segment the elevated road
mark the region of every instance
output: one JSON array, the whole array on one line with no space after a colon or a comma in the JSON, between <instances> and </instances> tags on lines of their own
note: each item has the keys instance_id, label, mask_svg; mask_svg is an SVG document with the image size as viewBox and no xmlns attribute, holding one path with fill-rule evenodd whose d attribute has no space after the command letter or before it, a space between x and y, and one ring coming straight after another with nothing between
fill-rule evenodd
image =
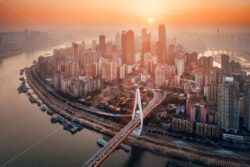
<instances>
[{"instance_id":1,"label":"elevated road","mask_svg":"<svg viewBox=\"0 0 250 167\"><path fill-rule=\"evenodd\" d=\"M98 166L115 150L128 136L134 129L136 129L140 122L140 120L139 116L137 116L132 120L119 132L103 147L99 150L82 166L87 167L94 167ZM158 107L166 97L166 92L163 93L157 90L153 90L154 95L153 99L149 102L143 110L143 118L144 118L154 111L154 109Z\"/></svg>"}]
</instances>

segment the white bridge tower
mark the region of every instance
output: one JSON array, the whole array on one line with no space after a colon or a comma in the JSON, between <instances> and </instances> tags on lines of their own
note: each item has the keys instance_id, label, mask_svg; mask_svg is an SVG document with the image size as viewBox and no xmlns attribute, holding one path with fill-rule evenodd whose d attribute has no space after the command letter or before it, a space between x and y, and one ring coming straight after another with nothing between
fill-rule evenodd
<instances>
[{"instance_id":1,"label":"white bridge tower","mask_svg":"<svg viewBox=\"0 0 250 167\"><path fill-rule=\"evenodd\" d=\"M140 126L132 132L135 134L133 135L140 136L142 131L143 125L143 114L141 100L139 87L138 89L137 87L135 95L135 100L133 109L132 118L133 119L138 116L140 117ZM137 107L138 105L138 109Z\"/></svg>"}]
</instances>

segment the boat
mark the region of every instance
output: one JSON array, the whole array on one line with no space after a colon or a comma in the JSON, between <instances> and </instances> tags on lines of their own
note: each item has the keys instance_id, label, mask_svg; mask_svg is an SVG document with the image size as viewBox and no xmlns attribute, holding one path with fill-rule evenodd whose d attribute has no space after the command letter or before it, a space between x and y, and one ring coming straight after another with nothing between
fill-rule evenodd
<instances>
[{"instance_id":1,"label":"boat","mask_svg":"<svg viewBox=\"0 0 250 167\"><path fill-rule=\"evenodd\" d=\"M44 105L43 104L40 108L41 111L45 112L47 109L48 108Z\"/></svg>"},{"instance_id":2,"label":"boat","mask_svg":"<svg viewBox=\"0 0 250 167\"><path fill-rule=\"evenodd\" d=\"M81 126L78 122L74 121L71 121L69 122L72 127L78 131L79 131L83 128L82 125Z\"/></svg>"},{"instance_id":3,"label":"boat","mask_svg":"<svg viewBox=\"0 0 250 167\"><path fill-rule=\"evenodd\" d=\"M36 103L37 101L35 97L33 96L32 95L29 91L27 94L27 96L28 96L31 103Z\"/></svg>"},{"instance_id":4,"label":"boat","mask_svg":"<svg viewBox=\"0 0 250 167\"><path fill-rule=\"evenodd\" d=\"M68 121L62 117L58 116L52 116L51 119L51 123L58 123L62 125L63 125L63 129L68 131L72 133L73 134L79 131L83 128L82 125L79 124L76 120L70 121ZM47 113L49 114L49 112L52 112L53 115L53 111L51 109L47 109Z\"/></svg>"},{"instance_id":5,"label":"boat","mask_svg":"<svg viewBox=\"0 0 250 167\"><path fill-rule=\"evenodd\" d=\"M47 114L49 115L53 115L53 111L49 108L47 110Z\"/></svg>"},{"instance_id":6,"label":"boat","mask_svg":"<svg viewBox=\"0 0 250 167\"><path fill-rule=\"evenodd\" d=\"M36 100L31 96L29 96L29 99L31 103L36 103Z\"/></svg>"},{"instance_id":7,"label":"boat","mask_svg":"<svg viewBox=\"0 0 250 167\"><path fill-rule=\"evenodd\" d=\"M26 93L27 91L28 93L28 89L25 84L22 88L22 92Z\"/></svg>"},{"instance_id":8,"label":"boat","mask_svg":"<svg viewBox=\"0 0 250 167\"><path fill-rule=\"evenodd\" d=\"M66 121L63 117L59 117L58 120L59 124L62 124L63 125Z\"/></svg>"},{"instance_id":9,"label":"boat","mask_svg":"<svg viewBox=\"0 0 250 167\"><path fill-rule=\"evenodd\" d=\"M39 99L37 99L36 101L38 106L40 106L44 103Z\"/></svg>"},{"instance_id":10,"label":"boat","mask_svg":"<svg viewBox=\"0 0 250 167\"><path fill-rule=\"evenodd\" d=\"M25 70L26 69L21 69L20 71L20 75L24 75L23 74Z\"/></svg>"},{"instance_id":11,"label":"boat","mask_svg":"<svg viewBox=\"0 0 250 167\"><path fill-rule=\"evenodd\" d=\"M101 147L105 146L108 142L102 138L100 139L98 139L96 143Z\"/></svg>"},{"instance_id":12,"label":"boat","mask_svg":"<svg viewBox=\"0 0 250 167\"><path fill-rule=\"evenodd\" d=\"M25 82L25 81L24 77L20 77L19 80L23 82Z\"/></svg>"},{"instance_id":13,"label":"boat","mask_svg":"<svg viewBox=\"0 0 250 167\"><path fill-rule=\"evenodd\" d=\"M76 133L76 132L81 130L82 128L82 126L73 121L68 122L68 121L65 120L65 122L63 124L64 129L71 132L72 134Z\"/></svg>"},{"instance_id":14,"label":"boat","mask_svg":"<svg viewBox=\"0 0 250 167\"><path fill-rule=\"evenodd\" d=\"M67 121L63 123L63 129L66 130L70 131L71 126L70 125Z\"/></svg>"},{"instance_id":15,"label":"boat","mask_svg":"<svg viewBox=\"0 0 250 167\"><path fill-rule=\"evenodd\" d=\"M28 88L24 85L26 84L21 84L19 88L17 89L19 93L24 93L28 92Z\"/></svg>"},{"instance_id":16,"label":"boat","mask_svg":"<svg viewBox=\"0 0 250 167\"><path fill-rule=\"evenodd\" d=\"M51 123L57 123L58 122L60 117L58 116L52 116L51 119Z\"/></svg>"}]
</instances>

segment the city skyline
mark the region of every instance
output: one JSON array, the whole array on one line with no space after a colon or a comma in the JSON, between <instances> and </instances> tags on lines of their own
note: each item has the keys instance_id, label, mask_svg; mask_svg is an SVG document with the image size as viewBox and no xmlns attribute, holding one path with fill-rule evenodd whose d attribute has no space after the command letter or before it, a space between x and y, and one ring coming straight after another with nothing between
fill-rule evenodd
<instances>
[{"instance_id":1,"label":"city skyline","mask_svg":"<svg viewBox=\"0 0 250 167\"><path fill-rule=\"evenodd\" d=\"M246 167L250 165L250 20L250 1L246 0L201 0L178 0L174 1L158 0L77 0L73 1L63 0L50 1L46 0L0 0L0 93L0 135L0 166L36 167L57 166L110 167L114 166L173 167L205 167Z\"/></svg>"}]
</instances>

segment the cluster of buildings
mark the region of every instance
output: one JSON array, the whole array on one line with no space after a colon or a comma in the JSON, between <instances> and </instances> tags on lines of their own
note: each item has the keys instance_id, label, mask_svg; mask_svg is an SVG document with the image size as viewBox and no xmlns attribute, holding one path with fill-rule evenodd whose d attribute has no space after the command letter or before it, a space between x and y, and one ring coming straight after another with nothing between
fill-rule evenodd
<instances>
[{"instance_id":1,"label":"cluster of buildings","mask_svg":"<svg viewBox=\"0 0 250 167\"><path fill-rule=\"evenodd\" d=\"M39 49L50 46L56 42L53 38L50 37L49 33L45 32L37 31L33 31L23 30L25 31L15 32L0 32L0 56L4 56L9 55L21 53L27 51L38 49Z\"/></svg>"},{"instance_id":2,"label":"cluster of buildings","mask_svg":"<svg viewBox=\"0 0 250 167\"><path fill-rule=\"evenodd\" d=\"M54 50L54 55L50 57L39 57L38 62L38 70L42 78L47 81L57 89L68 95L75 97L80 97L101 89L104 87L105 82L111 82L118 79L124 79L126 75L132 73L132 65L128 64L122 64L120 60L121 59L117 59L117 54L116 48L112 48L110 51L106 49L105 37L106 36L100 35L99 40L99 45L95 47L89 48L87 49L84 42L80 44L74 43L73 42L71 47L63 48ZM104 46L101 45L105 44Z\"/></svg>"},{"instance_id":3,"label":"cluster of buildings","mask_svg":"<svg viewBox=\"0 0 250 167\"><path fill-rule=\"evenodd\" d=\"M106 82L111 82L124 79L128 75L134 72L139 72L141 82L146 82L153 79L156 88L168 88L172 87L181 89L186 99L185 110L186 118L182 121L190 121L197 122L197 132L201 133L199 129L203 129L203 134L206 130L207 135L218 134L217 126L227 131L239 132L240 127L250 131L250 90L249 77L241 68L241 64L230 59L228 55L221 54L221 68L213 66L213 57L198 56L198 53L189 53L180 45L176 43L176 39L171 41L167 39L166 28L164 24L158 25L158 35L156 41L152 40L151 33L147 32L147 29L143 28L138 39L133 30L124 31L117 33L113 41L107 41L105 35L101 34L99 37L99 41L93 40L89 48L84 41L81 43L72 43L72 47L63 48L54 50L54 55L50 57L39 57L38 66L41 77L51 83L57 89L74 97L80 97L103 88ZM179 123L175 123L175 127L179 127Z\"/></svg>"},{"instance_id":4,"label":"cluster of buildings","mask_svg":"<svg viewBox=\"0 0 250 167\"><path fill-rule=\"evenodd\" d=\"M172 73L172 81L169 75L173 70L168 69L166 73L162 73L157 70L155 80L156 85L166 84L170 87L179 88L182 90L181 96L185 96L186 100L184 116L177 117L173 116L171 124L171 129L177 132L189 134L197 134L200 136L216 139L226 136L226 139L231 141L234 140L238 142L239 138L243 140L250 130L250 102L249 104L250 98L250 79L246 72L241 69L241 65L237 62L230 60L230 56L222 54L221 57L221 68L215 67L213 65L213 57L206 57L202 56L200 57L195 53L182 53L183 64L179 63L182 67L178 67L177 63L175 63L174 67L176 71ZM175 56L175 61L179 60L181 56ZM178 73L178 69L185 69L180 73ZM167 78L162 79L161 75L163 75ZM156 79L158 78L163 80L160 82ZM172 66L169 63L164 66ZM176 112L178 114L177 109Z\"/></svg>"},{"instance_id":5,"label":"cluster of buildings","mask_svg":"<svg viewBox=\"0 0 250 167\"><path fill-rule=\"evenodd\" d=\"M213 67L213 57L208 57L204 58L204 57L199 58L198 65L191 70L192 78L194 82L189 84L189 87L185 87L185 92L187 93L186 108L186 112L190 120L198 122L213 124L217 125L227 132L237 133L241 129L243 128L249 131L250 130L249 113L250 113L249 106L249 78L245 72L241 70L241 67L239 63L234 61L229 61L229 55L221 55L221 68Z\"/></svg>"},{"instance_id":6,"label":"cluster of buildings","mask_svg":"<svg viewBox=\"0 0 250 167\"><path fill-rule=\"evenodd\" d=\"M156 79L159 87L163 85L167 77L172 77L176 70L174 65L166 65L167 59L166 30L165 25L161 24L159 27L158 41L154 42L151 39L151 34L147 32L147 29L142 29L141 37L138 41L133 30L122 31L122 32L116 34L114 41L107 41L106 36L101 34L98 41L93 40L90 47L87 47L85 42L77 43L73 42L71 47L63 48L54 50L54 55L51 57L39 57L38 62L39 72L44 80L46 80L57 89L74 97L79 97L103 88L106 82L112 82L116 80L123 79L134 71L142 69L141 80L145 82L151 78ZM159 76L157 71L162 74Z\"/></svg>"},{"instance_id":7,"label":"cluster of buildings","mask_svg":"<svg viewBox=\"0 0 250 167\"><path fill-rule=\"evenodd\" d=\"M206 124L199 122L195 122L188 120L184 120L176 118L173 118L172 120L171 129L174 131L187 134L194 135L194 134L200 136L212 139L218 139L220 138L221 130L218 126L211 124Z\"/></svg>"}]
</instances>

